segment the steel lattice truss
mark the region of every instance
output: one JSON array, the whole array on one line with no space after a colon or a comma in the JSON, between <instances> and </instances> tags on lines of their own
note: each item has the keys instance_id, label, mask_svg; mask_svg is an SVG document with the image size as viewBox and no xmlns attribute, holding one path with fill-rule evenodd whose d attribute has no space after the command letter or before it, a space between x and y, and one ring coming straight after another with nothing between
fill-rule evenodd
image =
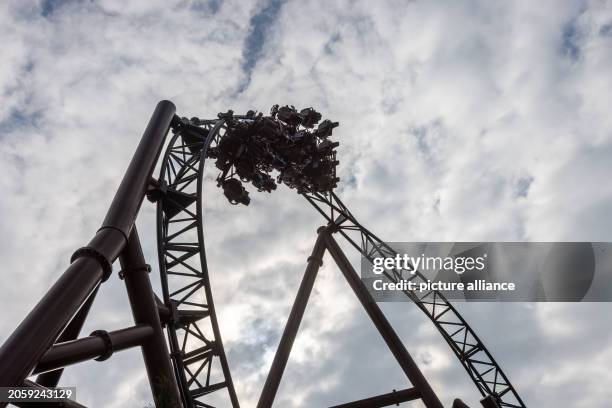
<instances>
[{"instance_id":1,"label":"steel lattice truss","mask_svg":"<svg viewBox=\"0 0 612 408\"><path fill-rule=\"evenodd\" d=\"M420 297L411 291L403 291L426 315L432 321L470 376L483 396L493 395L501 407L526 407L520 397L498 364L476 334L447 299L438 291L430 291ZM373 264L374 257L395 257L397 252L360 224L335 194L331 192L327 194L315 193L302 194L345 239ZM401 280L426 282L428 280L419 272L394 270L383 274L393 283Z\"/></svg>"},{"instance_id":2,"label":"steel lattice truss","mask_svg":"<svg viewBox=\"0 0 612 408\"><path fill-rule=\"evenodd\" d=\"M204 121L195 126L184 123L174 127L174 134L167 148L162 164L158 187L148 195L158 203L158 240L159 258L164 304L172 306L172 321L167 326L172 358L185 406L192 407L210 407L211 400L225 407L230 400L233 407L237 407L238 403L221 340L213 302L205 255L202 218L202 177L205 153L208 146L214 145L223 134L223 124L214 127L214 121Z\"/></svg>"},{"instance_id":3,"label":"steel lattice truss","mask_svg":"<svg viewBox=\"0 0 612 408\"><path fill-rule=\"evenodd\" d=\"M207 406L222 389L228 391L233 406L238 406L216 319L206 263L202 226L201 189L206 150L218 145L226 130L226 118L216 120L184 119L174 127L175 134L168 147L162 165L159 190L158 219L160 264L165 303L174 305L176 311L175 324L167 326L177 374L187 406ZM405 290L406 295L426 314L447 342L483 396L493 396L501 407L526 407L516 391L488 350L458 312L440 292L432 291L420 296ZM360 224L334 193L302 192L303 196L320 212L329 224L370 261L375 257L394 257L397 253L390 247ZM413 274L395 271L384 275L391 281L396 282L401 279L427 281L420 272ZM215 359L221 364L216 371L222 377L217 383L211 380ZM233 116L233 120L244 120L245 116ZM207 325L211 327L208 332L202 328Z\"/></svg>"}]
</instances>

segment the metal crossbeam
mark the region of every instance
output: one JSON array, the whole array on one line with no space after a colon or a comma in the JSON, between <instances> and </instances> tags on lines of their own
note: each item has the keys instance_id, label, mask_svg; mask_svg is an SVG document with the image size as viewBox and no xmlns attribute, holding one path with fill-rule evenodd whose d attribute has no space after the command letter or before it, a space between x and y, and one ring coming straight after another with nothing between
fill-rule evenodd
<instances>
[{"instance_id":1,"label":"metal crossbeam","mask_svg":"<svg viewBox=\"0 0 612 408\"><path fill-rule=\"evenodd\" d=\"M330 407L331 408L374 408L385 407L419 399L420 397L420 392L415 387L376 396Z\"/></svg>"}]
</instances>

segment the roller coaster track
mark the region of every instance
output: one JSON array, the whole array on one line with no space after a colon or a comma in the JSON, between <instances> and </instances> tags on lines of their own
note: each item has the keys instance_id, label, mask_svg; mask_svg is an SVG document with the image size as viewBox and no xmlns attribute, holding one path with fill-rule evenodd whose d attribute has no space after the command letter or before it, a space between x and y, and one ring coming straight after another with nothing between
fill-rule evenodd
<instances>
[{"instance_id":1,"label":"roller coaster track","mask_svg":"<svg viewBox=\"0 0 612 408\"><path fill-rule=\"evenodd\" d=\"M474 331L440 291L430 291L421 296L409 291L403 291L405 295L412 300L433 323L474 382L482 396L493 396L500 407L517 408L526 406L498 364ZM370 262L377 257L395 257L397 252L360 224L335 194L331 192L326 194L314 193L303 194L306 198L340 234ZM409 271L393 270L392 273L384 272L385 276L392 282L403 280L419 282L428 281L420 272L413 273Z\"/></svg>"},{"instance_id":2,"label":"roller coaster track","mask_svg":"<svg viewBox=\"0 0 612 408\"><path fill-rule=\"evenodd\" d=\"M239 406L220 335L208 273L204 243L202 205L202 179L207 147L217 143L224 131L224 121L205 121L198 123L199 127L186 125L175 127L174 132L164 155L161 167L158 187L161 192L157 210L158 246L160 271L164 303L172 308L173 320L167 327L172 359L183 402L186 407L209 407L210 400L220 403L228 398L234 408Z\"/></svg>"},{"instance_id":3,"label":"roller coaster track","mask_svg":"<svg viewBox=\"0 0 612 408\"><path fill-rule=\"evenodd\" d=\"M184 405L190 407L229 406L228 399L233 407L239 406L222 342L214 306L206 261L203 230L202 187L206 150L217 145L227 129L225 119L211 120L192 119L175 122L172 129L174 133L166 149L161 166L157 189L157 219L159 260L164 304L172 307L172 317L167 325L171 354ZM503 371L474 331L445 297L439 291L431 291L422 296L406 290L405 294L431 320L469 375L483 396L492 396L500 407L526 407ZM302 194L322 215L335 232L342 236L367 259L371 261L376 257L394 257L396 252L359 223L347 208L333 192L323 194L307 192ZM385 274L389 280L396 282L401 279L427 280L421 273L403 275L402 270ZM246 120L244 116L233 116L237 120Z\"/></svg>"}]
</instances>

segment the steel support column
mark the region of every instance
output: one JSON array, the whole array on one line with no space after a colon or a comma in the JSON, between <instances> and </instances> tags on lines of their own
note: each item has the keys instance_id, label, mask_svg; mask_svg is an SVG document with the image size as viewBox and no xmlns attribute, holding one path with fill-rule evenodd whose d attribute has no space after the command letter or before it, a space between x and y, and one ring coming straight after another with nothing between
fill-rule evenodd
<instances>
[{"instance_id":1,"label":"steel support column","mask_svg":"<svg viewBox=\"0 0 612 408\"><path fill-rule=\"evenodd\" d=\"M310 295L319 269L322 264L322 260L325 250L325 241L326 229L322 226L318 231L318 236L310 257L308 259L308 264L298 291L271 367L264 386L258 403L256 408L270 408L273 402L291 351L292 346L300 325Z\"/></svg>"},{"instance_id":2,"label":"steel support column","mask_svg":"<svg viewBox=\"0 0 612 408\"><path fill-rule=\"evenodd\" d=\"M146 264L136 228L133 226L127 245L119 258L134 319L137 324L144 324L152 327L154 333L142 345L142 352L150 384L157 406L161 406L160 399L164 399L170 407L181 407L181 401L163 330L161 326L157 305L148 274L151 268Z\"/></svg>"},{"instance_id":3,"label":"steel support column","mask_svg":"<svg viewBox=\"0 0 612 408\"><path fill-rule=\"evenodd\" d=\"M327 249L337 264L357 297L404 372L414 387L418 389L421 394L421 399L427 408L442 408L442 405L438 398L396 333L384 315L350 263L336 242L330 234L325 234L327 246Z\"/></svg>"}]
</instances>

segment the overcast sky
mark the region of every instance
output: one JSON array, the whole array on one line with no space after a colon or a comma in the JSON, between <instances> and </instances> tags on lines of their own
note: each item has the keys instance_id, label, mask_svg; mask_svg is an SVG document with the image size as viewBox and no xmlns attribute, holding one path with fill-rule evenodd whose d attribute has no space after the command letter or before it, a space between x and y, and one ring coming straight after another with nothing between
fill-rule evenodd
<instances>
[{"instance_id":1,"label":"overcast sky","mask_svg":"<svg viewBox=\"0 0 612 408\"><path fill-rule=\"evenodd\" d=\"M612 90L612 3L603 1L413 1L96 1L12 1L0 4L0 174L0 257L2 261L0 340L4 340L67 266L71 254L95 234L157 100L172 99L181 116L214 118L219 111L268 110L274 103L313 107L342 124L334 133L340 142L339 194L365 226L387 241L612 241L612 118L609 101ZM240 401L245 408L256 403L321 219L298 195L284 187L271 194L252 192L250 207L230 206L211 181L205 186L207 252L222 334ZM612 396L612 331L609 304L458 304L458 308L493 353L529 407L608 407ZM277 397L278 407L321 407L407 387L407 382L329 259L325 261ZM409 303L381 305L447 407L458 396L476 408L478 395L469 378L429 321ZM139 350L124 351L103 363L91 362L66 370L62 384L78 386L77 400L92 407L140 407L152 400ZM116 274L102 287L83 333L133 324L124 288ZM154 207L145 203L138 224L148 260L156 264ZM216 176L214 167L209 167L208 179Z\"/></svg>"}]
</instances>

